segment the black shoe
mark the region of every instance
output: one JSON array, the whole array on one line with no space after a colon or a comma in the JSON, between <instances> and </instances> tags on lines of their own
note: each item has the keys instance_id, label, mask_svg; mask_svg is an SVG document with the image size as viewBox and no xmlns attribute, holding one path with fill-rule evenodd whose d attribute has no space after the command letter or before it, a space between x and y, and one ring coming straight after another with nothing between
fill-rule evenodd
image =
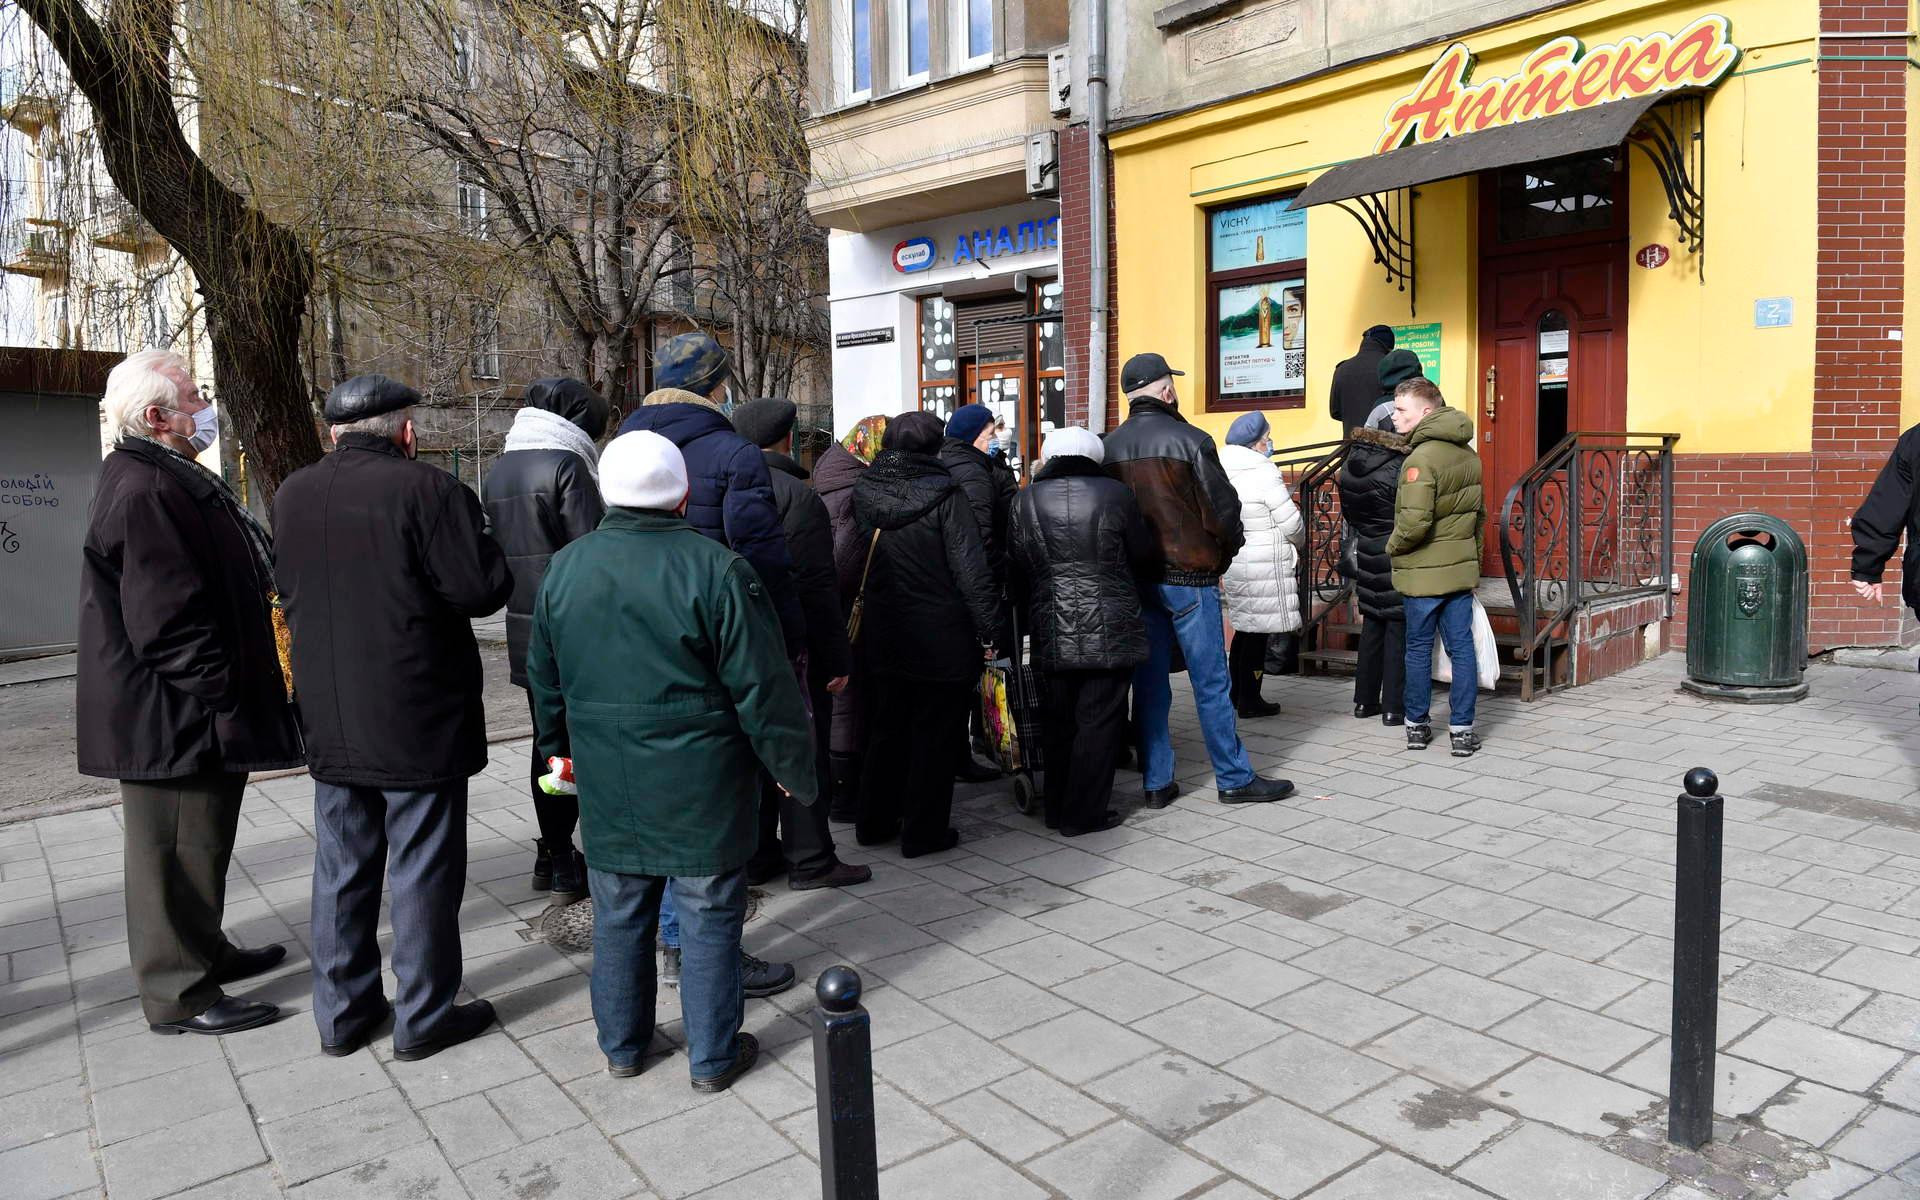
<instances>
[{"instance_id":1,"label":"black shoe","mask_svg":"<svg viewBox=\"0 0 1920 1200\"><path fill-rule=\"evenodd\" d=\"M872 877L871 867L837 862L825 872L806 878L789 876L789 889L795 891L850 886L869 882Z\"/></svg>"},{"instance_id":2,"label":"black shoe","mask_svg":"<svg viewBox=\"0 0 1920 1200\"><path fill-rule=\"evenodd\" d=\"M486 999L453 1006L437 1031L425 1041L414 1046L403 1048L395 1045L394 1056L398 1061L409 1062L423 1060L451 1047L471 1040L479 1036L493 1025L496 1019L493 1006Z\"/></svg>"},{"instance_id":3,"label":"black shoe","mask_svg":"<svg viewBox=\"0 0 1920 1200\"><path fill-rule=\"evenodd\" d=\"M1178 784L1170 784L1163 788L1144 791L1144 798L1146 806L1152 809L1164 809L1174 802L1178 794Z\"/></svg>"},{"instance_id":4,"label":"black shoe","mask_svg":"<svg viewBox=\"0 0 1920 1200\"><path fill-rule=\"evenodd\" d=\"M770 863L750 861L745 872L747 882L751 886L761 886L785 873L786 868L782 860L776 859Z\"/></svg>"},{"instance_id":5,"label":"black shoe","mask_svg":"<svg viewBox=\"0 0 1920 1200\"><path fill-rule=\"evenodd\" d=\"M215 983L226 984L260 974L277 966L286 959L287 951L285 945L276 944L252 949L235 948L227 955L214 975Z\"/></svg>"},{"instance_id":6,"label":"black shoe","mask_svg":"<svg viewBox=\"0 0 1920 1200\"><path fill-rule=\"evenodd\" d=\"M1003 772L998 768L981 762L968 753L955 773L956 782L975 784L996 781L1003 777Z\"/></svg>"},{"instance_id":7,"label":"black shoe","mask_svg":"<svg viewBox=\"0 0 1920 1200\"><path fill-rule=\"evenodd\" d=\"M757 958L741 950L743 993L750 998L765 998L784 992L793 986L797 977L795 969L790 963L771 963Z\"/></svg>"},{"instance_id":8,"label":"black shoe","mask_svg":"<svg viewBox=\"0 0 1920 1200\"><path fill-rule=\"evenodd\" d=\"M1356 719L1364 719L1381 714L1384 710L1379 704L1355 704L1353 714Z\"/></svg>"},{"instance_id":9,"label":"black shoe","mask_svg":"<svg viewBox=\"0 0 1920 1200\"><path fill-rule=\"evenodd\" d=\"M1225 804L1240 804L1278 801L1294 793L1295 788L1291 781L1279 779L1269 779L1257 777L1247 785L1234 789L1219 789L1218 794L1219 802Z\"/></svg>"},{"instance_id":10,"label":"black shoe","mask_svg":"<svg viewBox=\"0 0 1920 1200\"><path fill-rule=\"evenodd\" d=\"M1453 757L1460 758L1470 757L1482 747L1482 739L1472 729L1461 731L1452 731L1450 735L1451 753Z\"/></svg>"},{"instance_id":11,"label":"black shoe","mask_svg":"<svg viewBox=\"0 0 1920 1200\"><path fill-rule=\"evenodd\" d=\"M536 838L536 859L531 878L532 889L536 892L546 892L552 889L552 852L548 844L544 839Z\"/></svg>"},{"instance_id":12,"label":"black shoe","mask_svg":"<svg viewBox=\"0 0 1920 1200\"><path fill-rule=\"evenodd\" d=\"M864 826L856 825L855 838L858 845L865 847L887 844L899 836L900 828L897 824L885 829L875 826Z\"/></svg>"},{"instance_id":13,"label":"black shoe","mask_svg":"<svg viewBox=\"0 0 1920 1200\"><path fill-rule=\"evenodd\" d=\"M1058 828L1063 837L1076 837L1108 830L1118 827L1124 823L1123 815L1115 810L1108 810L1101 818L1092 825L1084 828L1063 825Z\"/></svg>"},{"instance_id":14,"label":"black shoe","mask_svg":"<svg viewBox=\"0 0 1920 1200\"><path fill-rule=\"evenodd\" d=\"M1432 743L1432 733L1430 725L1426 723L1407 723L1405 727L1407 740L1407 750L1420 751L1425 749Z\"/></svg>"},{"instance_id":15,"label":"black shoe","mask_svg":"<svg viewBox=\"0 0 1920 1200\"><path fill-rule=\"evenodd\" d=\"M280 1013L278 1007L270 1003L249 1001L233 996L223 996L210 1007L197 1015L180 1021L149 1024L154 1033L170 1035L189 1033L218 1036L257 1028L275 1021Z\"/></svg>"},{"instance_id":16,"label":"black shoe","mask_svg":"<svg viewBox=\"0 0 1920 1200\"><path fill-rule=\"evenodd\" d=\"M1256 719L1270 717L1279 714L1282 710L1279 704L1267 702L1263 700L1254 700L1245 705L1237 707L1238 716L1244 719Z\"/></svg>"},{"instance_id":17,"label":"black shoe","mask_svg":"<svg viewBox=\"0 0 1920 1200\"><path fill-rule=\"evenodd\" d=\"M563 906L586 898L589 893L586 865L583 854L570 844L553 857L551 875L550 906Z\"/></svg>"},{"instance_id":18,"label":"black shoe","mask_svg":"<svg viewBox=\"0 0 1920 1200\"><path fill-rule=\"evenodd\" d=\"M347 1057L366 1047L377 1035L380 1030L392 1016L391 1005L384 1005L381 1014L365 1024L358 1032L336 1043L321 1042L321 1052L328 1057Z\"/></svg>"},{"instance_id":19,"label":"black shoe","mask_svg":"<svg viewBox=\"0 0 1920 1200\"><path fill-rule=\"evenodd\" d=\"M641 1074L643 1067L641 1060L630 1064L617 1064L609 1059L606 1063L606 1072L609 1076L617 1078L632 1078Z\"/></svg>"},{"instance_id":20,"label":"black shoe","mask_svg":"<svg viewBox=\"0 0 1920 1200\"><path fill-rule=\"evenodd\" d=\"M752 1034L741 1032L738 1036L735 1060L727 1070L719 1075L704 1079L692 1079L691 1086L697 1093L718 1093L726 1090L755 1065L759 1052L759 1043Z\"/></svg>"},{"instance_id":21,"label":"black shoe","mask_svg":"<svg viewBox=\"0 0 1920 1200\"><path fill-rule=\"evenodd\" d=\"M903 838L901 846L902 858L912 859L938 853L952 849L959 845L961 839L957 830L949 828L942 835L926 845L909 845Z\"/></svg>"},{"instance_id":22,"label":"black shoe","mask_svg":"<svg viewBox=\"0 0 1920 1200\"><path fill-rule=\"evenodd\" d=\"M1400 713L1388 712L1382 714L1382 724L1387 727L1403 727L1406 723L1404 715Z\"/></svg>"}]
</instances>

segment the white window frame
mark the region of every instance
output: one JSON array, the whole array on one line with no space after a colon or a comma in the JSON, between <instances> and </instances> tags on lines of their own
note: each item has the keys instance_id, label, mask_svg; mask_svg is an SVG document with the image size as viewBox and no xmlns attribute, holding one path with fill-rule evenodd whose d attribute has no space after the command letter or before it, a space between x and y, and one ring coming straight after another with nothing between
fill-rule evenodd
<instances>
[{"instance_id":1,"label":"white window frame","mask_svg":"<svg viewBox=\"0 0 1920 1200\"><path fill-rule=\"evenodd\" d=\"M953 56L956 71L966 71L988 66L993 61L994 23L994 8L992 0L986 0L989 19L986 50L979 55L969 56L967 52L970 35L970 0L951 0L954 14L953 27Z\"/></svg>"},{"instance_id":2,"label":"white window frame","mask_svg":"<svg viewBox=\"0 0 1920 1200\"><path fill-rule=\"evenodd\" d=\"M468 27L458 26L452 30L452 70L455 83L461 88L470 90L478 87L477 38L475 32Z\"/></svg>"},{"instance_id":3,"label":"white window frame","mask_svg":"<svg viewBox=\"0 0 1920 1200\"><path fill-rule=\"evenodd\" d=\"M842 0L838 10L843 14L846 32L845 44L840 81L843 103L850 105L867 101L871 98L873 89L872 20L875 0ZM862 2L867 3L868 71L866 87L854 88L854 72L857 50L855 41L856 29L853 17L854 4Z\"/></svg>"},{"instance_id":4,"label":"white window frame","mask_svg":"<svg viewBox=\"0 0 1920 1200\"><path fill-rule=\"evenodd\" d=\"M902 89L923 85L929 81L932 52L932 40L933 0L917 0L927 8L928 35L927 68L917 73L909 72L910 36L908 6L916 0L887 0L889 9L889 41L893 51L891 57L895 86Z\"/></svg>"},{"instance_id":5,"label":"white window frame","mask_svg":"<svg viewBox=\"0 0 1920 1200\"><path fill-rule=\"evenodd\" d=\"M474 308L473 352L469 365L469 373L474 380L498 380L501 376L501 331L497 306L481 303Z\"/></svg>"},{"instance_id":6,"label":"white window frame","mask_svg":"<svg viewBox=\"0 0 1920 1200\"><path fill-rule=\"evenodd\" d=\"M481 185L469 179L469 169L464 161L456 159L457 207L461 232L477 240L485 241L490 239L489 207L487 190Z\"/></svg>"}]
</instances>

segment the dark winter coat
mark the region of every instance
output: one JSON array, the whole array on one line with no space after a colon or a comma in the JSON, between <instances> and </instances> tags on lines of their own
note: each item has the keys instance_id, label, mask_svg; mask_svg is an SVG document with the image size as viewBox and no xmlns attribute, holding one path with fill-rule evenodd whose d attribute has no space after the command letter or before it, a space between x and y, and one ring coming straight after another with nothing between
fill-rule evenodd
<instances>
[{"instance_id":1,"label":"dark winter coat","mask_svg":"<svg viewBox=\"0 0 1920 1200\"><path fill-rule=\"evenodd\" d=\"M1392 562L1385 549L1393 528L1399 475L1409 448L1406 438L1396 433L1364 427L1352 431L1352 444L1337 480L1344 520L1350 526L1354 537L1357 572L1342 570L1355 580L1359 606L1364 616L1380 620L1404 620L1403 600L1392 584Z\"/></svg>"},{"instance_id":2,"label":"dark winter coat","mask_svg":"<svg viewBox=\"0 0 1920 1200\"><path fill-rule=\"evenodd\" d=\"M515 585L507 604L506 627L511 682L525 688L524 663L534 601L550 560L559 549L596 528L605 510L596 478L581 456L566 449L509 449L488 470L481 493L492 533L506 554ZM572 421L590 435L593 413L581 407L588 402L570 389L542 387L544 379L529 388L526 404ZM604 401L599 401L598 424L603 431L606 417Z\"/></svg>"},{"instance_id":3,"label":"dark winter coat","mask_svg":"<svg viewBox=\"0 0 1920 1200\"><path fill-rule=\"evenodd\" d=\"M762 767L805 805L817 802L812 735L801 693L763 583L746 563L672 514L614 507L597 530L556 555L537 601L527 666L540 754L573 758L587 861L598 870L623 874L697 877L724 873L742 867L755 851Z\"/></svg>"},{"instance_id":4,"label":"dark winter coat","mask_svg":"<svg viewBox=\"0 0 1920 1200\"><path fill-rule=\"evenodd\" d=\"M1105 441L1105 471L1131 488L1145 520L1156 539L1164 569L1164 582L1174 586L1213 587L1244 544L1238 496L1220 462L1214 441L1169 406L1156 399L1133 399L1129 417Z\"/></svg>"},{"instance_id":5,"label":"dark winter coat","mask_svg":"<svg viewBox=\"0 0 1920 1200\"><path fill-rule=\"evenodd\" d=\"M1474 449L1472 420L1460 409L1441 407L1430 411L1408 435L1410 451L1403 463L1396 498L1395 524L1387 548L1393 560L1393 585L1403 596L1438 597L1474 590L1480 579L1486 509L1483 493L1481 460Z\"/></svg>"},{"instance_id":6,"label":"dark winter coat","mask_svg":"<svg viewBox=\"0 0 1920 1200\"><path fill-rule=\"evenodd\" d=\"M790 455L769 450L763 450L792 565L792 577L805 620L809 671L822 678L831 679L850 674L851 661L835 570L833 534L826 506L818 494L807 484L808 474Z\"/></svg>"},{"instance_id":7,"label":"dark winter coat","mask_svg":"<svg viewBox=\"0 0 1920 1200\"><path fill-rule=\"evenodd\" d=\"M1881 582L1886 564L1904 536L1902 599L1920 615L1920 426L1913 427L1902 435L1851 523L1855 547L1851 567L1851 578L1865 582Z\"/></svg>"},{"instance_id":8,"label":"dark winter coat","mask_svg":"<svg viewBox=\"0 0 1920 1200\"><path fill-rule=\"evenodd\" d=\"M1344 432L1351 432L1357 427L1364 427L1369 413L1381 400L1381 386L1378 374L1379 363L1392 347L1364 335L1357 353L1336 365L1330 387L1329 408L1332 418L1341 422Z\"/></svg>"},{"instance_id":9,"label":"dark winter coat","mask_svg":"<svg viewBox=\"0 0 1920 1200\"><path fill-rule=\"evenodd\" d=\"M173 452L149 442L128 438L106 456L96 485L83 551L75 698L78 771L86 775L125 780L165 780L207 771L245 772L298 766L305 760L275 650L268 599L274 582L262 573L233 497L182 460L174 470L163 459Z\"/></svg>"},{"instance_id":10,"label":"dark winter coat","mask_svg":"<svg viewBox=\"0 0 1920 1200\"><path fill-rule=\"evenodd\" d=\"M665 436L683 452L690 488L686 519L693 528L741 555L759 574L775 604L790 654L805 646L805 622L791 578L791 564L768 470L758 447L739 435L725 416L708 401L690 392L667 389L651 393L620 426L620 434L647 429Z\"/></svg>"},{"instance_id":11,"label":"dark winter coat","mask_svg":"<svg viewBox=\"0 0 1920 1200\"><path fill-rule=\"evenodd\" d=\"M996 582L1004 585L1008 544L1008 525L1014 500L1019 490L1015 473L1001 462L967 442L950 437L943 440L938 456L967 497L981 531L986 554Z\"/></svg>"},{"instance_id":12,"label":"dark winter coat","mask_svg":"<svg viewBox=\"0 0 1920 1200\"><path fill-rule=\"evenodd\" d=\"M978 678L982 668L981 647L994 639L1002 617L976 521L965 497L945 466L932 456L883 450L855 486L854 510L862 546L880 530L866 593L860 650L875 671L935 682L962 683Z\"/></svg>"},{"instance_id":13,"label":"dark winter coat","mask_svg":"<svg viewBox=\"0 0 1920 1200\"><path fill-rule=\"evenodd\" d=\"M1159 557L1130 489L1105 475L1091 458L1064 455L1048 461L1013 505L1008 562L1010 589L1031 620L1028 627L1035 637L1037 666L1044 670L1091 670L1133 667L1147 659L1148 644L1141 612L1141 585L1150 581Z\"/></svg>"},{"instance_id":14,"label":"dark winter coat","mask_svg":"<svg viewBox=\"0 0 1920 1200\"><path fill-rule=\"evenodd\" d=\"M837 443L832 443L814 464L811 483L826 507L832 532L836 575L843 611L849 610L857 590L866 548L859 538L853 511L853 488L863 473L869 469L866 463Z\"/></svg>"},{"instance_id":15,"label":"dark winter coat","mask_svg":"<svg viewBox=\"0 0 1920 1200\"><path fill-rule=\"evenodd\" d=\"M455 476L429 464L409 460L390 440L349 433L321 461L292 473L276 496L276 571L290 626L296 695L313 777L326 783L406 790L428 789L469 778L487 764L482 666L470 621L500 611L514 585L502 548L485 531L481 502Z\"/></svg>"}]
</instances>

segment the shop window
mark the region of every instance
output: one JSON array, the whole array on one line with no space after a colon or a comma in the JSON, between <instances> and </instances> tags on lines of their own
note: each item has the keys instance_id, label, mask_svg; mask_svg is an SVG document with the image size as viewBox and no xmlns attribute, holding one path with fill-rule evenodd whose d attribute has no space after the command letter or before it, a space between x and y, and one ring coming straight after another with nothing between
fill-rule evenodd
<instances>
[{"instance_id":1,"label":"shop window","mask_svg":"<svg viewBox=\"0 0 1920 1200\"><path fill-rule=\"evenodd\" d=\"M928 81L930 57L929 0L891 0L890 17L890 33L894 48L895 85L901 87L913 86Z\"/></svg>"},{"instance_id":2,"label":"shop window","mask_svg":"<svg viewBox=\"0 0 1920 1200\"><path fill-rule=\"evenodd\" d=\"M871 0L847 0L846 28L848 32L848 42L844 74L844 99L851 103L865 100L870 96L872 84L871 55Z\"/></svg>"},{"instance_id":3,"label":"shop window","mask_svg":"<svg viewBox=\"0 0 1920 1200\"><path fill-rule=\"evenodd\" d=\"M955 45L959 67L963 69L984 66L991 61L993 49L993 0L957 0L953 7L956 17Z\"/></svg>"},{"instance_id":4,"label":"shop window","mask_svg":"<svg viewBox=\"0 0 1920 1200\"><path fill-rule=\"evenodd\" d=\"M1292 196L1262 199L1209 212L1207 278L1210 409L1218 411L1305 407L1307 287L1305 210L1292 209Z\"/></svg>"},{"instance_id":5,"label":"shop window","mask_svg":"<svg viewBox=\"0 0 1920 1200\"><path fill-rule=\"evenodd\" d=\"M955 343L955 306L938 295L923 298L920 302L920 328L918 366L920 408L946 418L957 405L959 374Z\"/></svg>"},{"instance_id":6,"label":"shop window","mask_svg":"<svg viewBox=\"0 0 1920 1200\"><path fill-rule=\"evenodd\" d=\"M1605 230L1616 220L1615 188L1618 159L1614 150L1542 163L1526 164L1502 169L1497 173L1498 231L1501 242L1516 242Z\"/></svg>"}]
</instances>

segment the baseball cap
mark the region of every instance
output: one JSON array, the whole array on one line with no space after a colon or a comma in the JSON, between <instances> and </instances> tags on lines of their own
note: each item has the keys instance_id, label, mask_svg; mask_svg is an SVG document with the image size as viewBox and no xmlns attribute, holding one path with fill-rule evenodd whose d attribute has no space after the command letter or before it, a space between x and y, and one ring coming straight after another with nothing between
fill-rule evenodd
<instances>
[{"instance_id":1,"label":"baseball cap","mask_svg":"<svg viewBox=\"0 0 1920 1200\"><path fill-rule=\"evenodd\" d=\"M1131 392L1149 385L1167 376L1184 376L1184 372L1171 368L1163 356L1157 353L1142 353L1133 356L1126 361L1121 374L1121 391Z\"/></svg>"}]
</instances>

